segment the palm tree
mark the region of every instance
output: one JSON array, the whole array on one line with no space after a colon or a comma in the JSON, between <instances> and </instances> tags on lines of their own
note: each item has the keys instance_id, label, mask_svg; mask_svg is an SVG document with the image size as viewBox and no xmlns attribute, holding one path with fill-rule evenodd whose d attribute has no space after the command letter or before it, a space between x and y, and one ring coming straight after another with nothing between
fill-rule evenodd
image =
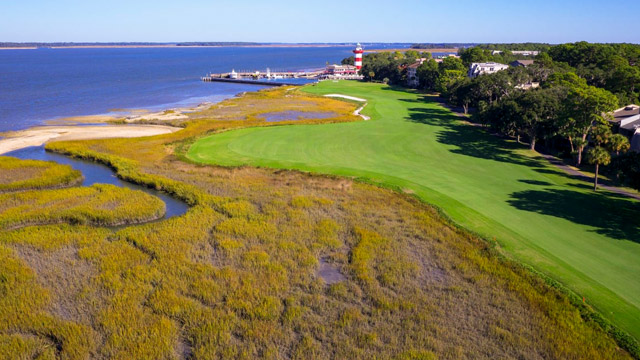
<instances>
[{"instance_id":1,"label":"palm tree","mask_svg":"<svg viewBox=\"0 0 640 360\"><path fill-rule=\"evenodd\" d=\"M590 148L587 153L587 159L590 164L595 164L596 168L595 170L594 185L594 191L597 191L598 181L599 165L608 165L611 161L611 156L609 152L605 149L599 146L595 146L597 147Z\"/></svg>"},{"instance_id":2,"label":"palm tree","mask_svg":"<svg viewBox=\"0 0 640 360\"><path fill-rule=\"evenodd\" d=\"M629 150L630 146L628 139L623 135L621 134L615 134L610 137L608 145L609 149L617 154L618 156L622 151L623 153Z\"/></svg>"}]
</instances>

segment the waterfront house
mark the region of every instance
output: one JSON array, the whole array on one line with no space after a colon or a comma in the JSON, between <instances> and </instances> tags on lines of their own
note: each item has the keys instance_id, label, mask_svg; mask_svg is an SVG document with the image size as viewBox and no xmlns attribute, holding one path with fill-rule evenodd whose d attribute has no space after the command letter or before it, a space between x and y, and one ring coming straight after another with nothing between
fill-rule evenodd
<instances>
[{"instance_id":1,"label":"waterfront house","mask_svg":"<svg viewBox=\"0 0 640 360\"><path fill-rule=\"evenodd\" d=\"M631 104L616 110L612 114L612 116L609 120L613 127L613 131L624 135L629 139L631 146L631 150L640 152L640 106Z\"/></svg>"},{"instance_id":2,"label":"waterfront house","mask_svg":"<svg viewBox=\"0 0 640 360\"><path fill-rule=\"evenodd\" d=\"M509 67L508 65L492 62L486 63L472 63L469 69L468 74L469 78L474 78L480 75L485 74L490 74L495 73L499 71L507 69Z\"/></svg>"}]
</instances>

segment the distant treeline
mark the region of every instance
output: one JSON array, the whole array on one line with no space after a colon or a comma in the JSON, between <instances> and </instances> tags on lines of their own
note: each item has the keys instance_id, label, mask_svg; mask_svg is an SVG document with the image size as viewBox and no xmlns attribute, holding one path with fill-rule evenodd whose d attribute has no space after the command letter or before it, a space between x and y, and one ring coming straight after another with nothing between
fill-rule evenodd
<instances>
[{"instance_id":1,"label":"distant treeline","mask_svg":"<svg viewBox=\"0 0 640 360\"><path fill-rule=\"evenodd\" d=\"M419 43L415 44L413 44L409 47L412 49L429 49L452 48L465 48L470 47L478 45L474 43L427 43L425 44Z\"/></svg>"},{"instance_id":2,"label":"distant treeline","mask_svg":"<svg viewBox=\"0 0 640 360\"><path fill-rule=\"evenodd\" d=\"M176 46L236 46L257 45L263 45L266 43L246 42L185 42L181 43L176 43Z\"/></svg>"},{"instance_id":3,"label":"distant treeline","mask_svg":"<svg viewBox=\"0 0 640 360\"><path fill-rule=\"evenodd\" d=\"M546 51L552 46L547 43L533 43L529 42L527 43L509 43L487 44L479 44L475 46L482 49L505 51L514 51L531 50Z\"/></svg>"},{"instance_id":4,"label":"distant treeline","mask_svg":"<svg viewBox=\"0 0 640 360\"><path fill-rule=\"evenodd\" d=\"M51 43L43 42L0 42L0 47L10 48L11 47L60 47L83 46L163 46L167 45L184 46L232 46L255 45L260 45L264 43L244 42L182 42L178 43L166 42L49 42Z\"/></svg>"},{"instance_id":5,"label":"distant treeline","mask_svg":"<svg viewBox=\"0 0 640 360\"><path fill-rule=\"evenodd\" d=\"M428 49L451 48L464 48L477 47L483 49L506 51L529 50L534 50L547 51L552 45L545 43L511 43L489 44L467 43L428 43L426 44L412 44L411 49Z\"/></svg>"}]
</instances>

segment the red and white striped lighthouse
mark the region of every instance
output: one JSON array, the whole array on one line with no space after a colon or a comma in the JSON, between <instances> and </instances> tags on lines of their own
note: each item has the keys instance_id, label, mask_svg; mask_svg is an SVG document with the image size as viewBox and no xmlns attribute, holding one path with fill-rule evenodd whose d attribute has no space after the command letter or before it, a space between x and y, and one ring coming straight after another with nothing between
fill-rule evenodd
<instances>
[{"instance_id":1,"label":"red and white striped lighthouse","mask_svg":"<svg viewBox=\"0 0 640 360\"><path fill-rule=\"evenodd\" d=\"M364 52L362 47L360 43L357 43L356 48L353 52L355 55L355 60L354 64L358 72L362 67L362 62L363 52Z\"/></svg>"}]
</instances>

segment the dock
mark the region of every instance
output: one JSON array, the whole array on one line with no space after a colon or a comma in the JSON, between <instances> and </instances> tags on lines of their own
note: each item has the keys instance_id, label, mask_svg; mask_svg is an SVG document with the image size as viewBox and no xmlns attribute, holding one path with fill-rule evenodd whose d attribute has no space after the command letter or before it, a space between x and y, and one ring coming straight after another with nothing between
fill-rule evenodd
<instances>
[{"instance_id":1,"label":"dock","mask_svg":"<svg viewBox=\"0 0 640 360\"><path fill-rule=\"evenodd\" d=\"M229 73L212 73L202 77L202 81L209 82L223 82L249 84L271 86L297 86L302 85L299 83L287 82L286 79L319 79L324 72L319 70L313 71L295 71L273 72L272 73L268 68L266 72L255 71L251 72L246 71L240 72L233 71Z\"/></svg>"},{"instance_id":2,"label":"dock","mask_svg":"<svg viewBox=\"0 0 640 360\"><path fill-rule=\"evenodd\" d=\"M233 70L229 73L211 73L201 78L202 81L209 82L218 82L237 83L270 86L297 86L304 85L300 83L288 82L285 79L333 80L337 80L341 79L348 80L361 80L363 76L356 73L342 74L331 73L326 70L300 71L293 71L273 72L267 69L266 72L254 71L255 72L245 71L237 72Z\"/></svg>"},{"instance_id":3,"label":"dock","mask_svg":"<svg viewBox=\"0 0 640 360\"><path fill-rule=\"evenodd\" d=\"M299 86L303 84L297 83L290 83L281 81L267 80L256 80L240 78L228 78L220 77L206 76L202 77L202 81L209 82L219 82L236 83L257 85L270 86Z\"/></svg>"}]
</instances>

